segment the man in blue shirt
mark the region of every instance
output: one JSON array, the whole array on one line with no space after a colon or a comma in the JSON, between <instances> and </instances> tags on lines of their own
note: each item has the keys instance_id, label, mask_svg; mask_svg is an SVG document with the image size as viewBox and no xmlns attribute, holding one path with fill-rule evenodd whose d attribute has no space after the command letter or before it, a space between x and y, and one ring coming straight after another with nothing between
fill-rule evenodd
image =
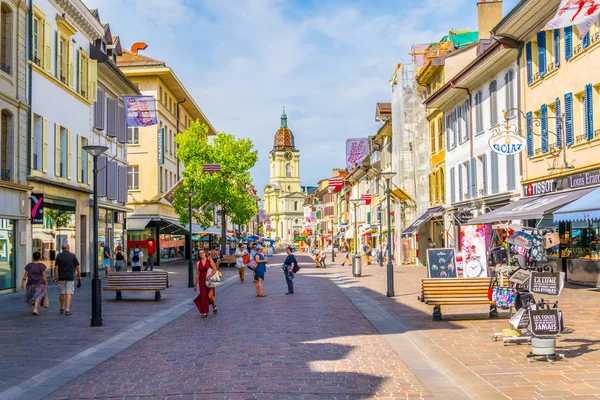
<instances>
[{"instance_id":1,"label":"man in blue shirt","mask_svg":"<svg viewBox=\"0 0 600 400\"><path fill-rule=\"evenodd\" d=\"M293 283L294 275L294 268L298 265L297 261L295 257L292 253L292 248L288 246L286 250L287 256L284 262L283 269L285 275L286 281L288 287L288 291L285 295L290 295L294 294L294 287Z\"/></svg>"}]
</instances>

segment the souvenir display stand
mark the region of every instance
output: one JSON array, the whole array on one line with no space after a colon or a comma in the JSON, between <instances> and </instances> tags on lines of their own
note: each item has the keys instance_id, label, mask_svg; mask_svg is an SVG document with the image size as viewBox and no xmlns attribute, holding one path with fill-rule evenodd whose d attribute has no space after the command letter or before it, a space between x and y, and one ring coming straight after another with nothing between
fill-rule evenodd
<instances>
[{"instance_id":1,"label":"souvenir display stand","mask_svg":"<svg viewBox=\"0 0 600 400\"><path fill-rule=\"evenodd\" d=\"M558 301L552 302L542 299L536 302L533 295L558 296L564 285L564 272L549 272L544 264L546 257L543 232L536 228L523 228L513 233L506 241L505 254L495 246L491 251L490 263L495 266L489 293L500 309L510 310L510 328L494 334L492 338L495 342L502 335L504 345L511 343L521 344L530 343L533 349L527 356L528 361L545 360L551 363L556 360L563 359L564 355L555 353L556 338L562 330L562 315L558 308ZM519 263L518 258L524 260Z\"/></svg>"}]
</instances>

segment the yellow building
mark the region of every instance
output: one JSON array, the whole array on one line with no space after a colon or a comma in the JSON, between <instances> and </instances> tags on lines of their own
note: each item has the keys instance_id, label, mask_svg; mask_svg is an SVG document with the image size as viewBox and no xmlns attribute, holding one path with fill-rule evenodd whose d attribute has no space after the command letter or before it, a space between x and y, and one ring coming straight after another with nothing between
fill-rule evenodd
<instances>
[{"instance_id":1,"label":"yellow building","mask_svg":"<svg viewBox=\"0 0 600 400\"><path fill-rule=\"evenodd\" d=\"M142 248L146 248L146 241L151 237L158 240L157 261L170 261L184 258L185 236L189 231L180 225L173 206L163 198L164 194L181 179L183 167L176 156L175 136L188 128L191 122L196 120L207 125L212 136L216 131L173 70L165 62L142 55L138 52L148 46L144 43L135 43L130 51L123 50L123 55L117 58L119 67L132 82L137 85L143 95L153 96L156 100L158 125L144 128L128 127L128 183L129 189L128 206L134 209L127 222L128 248L139 242Z\"/></svg>"},{"instance_id":2,"label":"yellow building","mask_svg":"<svg viewBox=\"0 0 600 400\"><path fill-rule=\"evenodd\" d=\"M305 198L307 194L301 187L299 166L300 152L295 146L294 136L287 124L287 116L284 109L281 119L281 125L274 138L274 145L270 155L270 179L264 190L264 208L271 222L271 229L268 233L269 237L289 244L293 243L295 237L302 233L304 222L304 212L303 207Z\"/></svg>"}]
</instances>

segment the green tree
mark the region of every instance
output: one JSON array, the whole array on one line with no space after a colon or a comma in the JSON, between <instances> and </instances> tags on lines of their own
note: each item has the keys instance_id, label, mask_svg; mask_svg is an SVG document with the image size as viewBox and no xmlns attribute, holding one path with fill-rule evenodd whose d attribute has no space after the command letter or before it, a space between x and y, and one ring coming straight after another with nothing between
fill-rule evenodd
<instances>
[{"instance_id":1,"label":"green tree","mask_svg":"<svg viewBox=\"0 0 600 400\"><path fill-rule=\"evenodd\" d=\"M71 220L72 213L66 210L52 209L47 208L44 210L44 214L52 228L53 232L67 226Z\"/></svg>"},{"instance_id":2,"label":"green tree","mask_svg":"<svg viewBox=\"0 0 600 400\"><path fill-rule=\"evenodd\" d=\"M177 156L183 164L184 168L182 184L177 188L174 197L174 208L180 217L180 221L185 224L189 224L189 193L195 193L192 197L192 205L194 220L205 229L213 223L213 214L215 210L221 210L222 232L222 252L225 252L227 226L226 225L226 216L230 216L232 224L243 225L256 215L257 210L255 200L248 191L248 187L252 182L250 170L256 163L258 159L258 153L255 149L251 140L238 138L233 135L222 132L213 137L209 136L207 126L195 120L186 131L176 137L176 142L179 146L177 152ZM219 173L203 173L203 164L219 164L221 169Z\"/></svg>"}]
</instances>

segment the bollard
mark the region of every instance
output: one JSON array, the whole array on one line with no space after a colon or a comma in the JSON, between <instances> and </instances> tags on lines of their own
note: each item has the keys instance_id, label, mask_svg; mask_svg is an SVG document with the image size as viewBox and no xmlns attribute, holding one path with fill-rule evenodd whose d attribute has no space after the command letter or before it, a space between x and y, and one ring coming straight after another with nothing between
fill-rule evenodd
<instances>
[{"instance_id":1,"label":"bollard","mask_svg":"<svg viewBox=\"0 0 600 400\"><path fill-rule=\"evenodd\" d=\"M362 272L361 256L359 255L353 255L352 265L353 275L355 277L360 277Z\"/></svg>"}]
</instances>

